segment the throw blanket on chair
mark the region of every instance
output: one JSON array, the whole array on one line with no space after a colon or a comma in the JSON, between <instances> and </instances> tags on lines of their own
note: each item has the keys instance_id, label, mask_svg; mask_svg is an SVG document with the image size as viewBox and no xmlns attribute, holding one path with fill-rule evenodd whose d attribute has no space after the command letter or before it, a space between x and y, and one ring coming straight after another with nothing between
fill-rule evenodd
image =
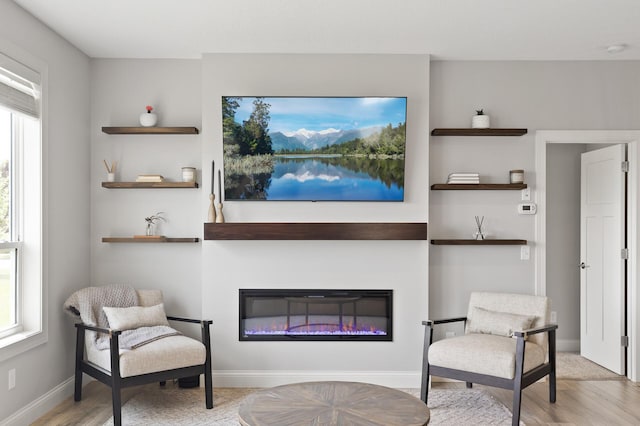
<instances>
[{"instance_id":1,"label":"throw blanket on chair","mask_svg":"<svg viewBox=\"0 0 640 426\"><path fill-rule=\"evenodd\" d=\"M113 307L124 308L138 305L137 291L133 288L119 285L99 287L87 287L73 293L65 302L63 306L64 311L76 319L87 325L103 328L109 328L108 319L102 307ZM176 329L162 325L148 327L143 327L123 331L119 338L119 349L133 349L161 338L180 334ZM96 348L101 349L108 349L110 344L109 336L103 333L96 333Z\"/></svg>"}]
</instances>

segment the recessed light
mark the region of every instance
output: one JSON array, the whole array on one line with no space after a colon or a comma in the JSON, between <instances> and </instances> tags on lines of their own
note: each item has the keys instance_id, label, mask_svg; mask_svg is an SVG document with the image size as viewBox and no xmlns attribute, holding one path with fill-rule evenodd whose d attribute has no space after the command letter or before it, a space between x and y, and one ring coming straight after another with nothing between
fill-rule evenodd
<instances>
[{"instance_id":1,"label":"recessed light","mask_svg":"<svg viewBox=\"0 0 640 426\"><path fill-rule=\"evenodd\" d=\"M606 49L608 53L613 54L619 53L623 51L627 48L627 45L625 44L615 44L607 47Z\"/></svg>"}]
</instances>

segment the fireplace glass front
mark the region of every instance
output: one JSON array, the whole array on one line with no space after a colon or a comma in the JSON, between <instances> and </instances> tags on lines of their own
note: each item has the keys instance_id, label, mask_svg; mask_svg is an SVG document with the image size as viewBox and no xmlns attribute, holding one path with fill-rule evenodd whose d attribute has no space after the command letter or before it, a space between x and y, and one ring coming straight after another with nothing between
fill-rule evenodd
<instances>
[{"instance_id":1,"label":"fireplace glass front","mask_svg":"<svg viewBox=\"0 0 640 426\"><path fill-rule=\"evenodd\" d=\"M240 304L239 339L243 341L321 340L326 341L356 340L361 341L392 341L392 290L315 290L269 289L239 289Z\"/></svg>"}]
</instances>

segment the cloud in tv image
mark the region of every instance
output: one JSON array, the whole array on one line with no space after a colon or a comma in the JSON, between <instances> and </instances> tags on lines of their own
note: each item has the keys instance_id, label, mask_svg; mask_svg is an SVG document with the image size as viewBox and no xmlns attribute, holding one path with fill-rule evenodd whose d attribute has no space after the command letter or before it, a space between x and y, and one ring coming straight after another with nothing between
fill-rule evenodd
<instances>
[{"instance_id":1,"label":"cloud in tv image","mask_svg":"<svg viewBox=\"0 0 640 426\"><path fill-rule=\"evenodd\" d=\"M406 134L406 97L222 97L224 168L224 199L228 201L249 200L311 201L403 201Z\"/></svg>"}]
</instances>

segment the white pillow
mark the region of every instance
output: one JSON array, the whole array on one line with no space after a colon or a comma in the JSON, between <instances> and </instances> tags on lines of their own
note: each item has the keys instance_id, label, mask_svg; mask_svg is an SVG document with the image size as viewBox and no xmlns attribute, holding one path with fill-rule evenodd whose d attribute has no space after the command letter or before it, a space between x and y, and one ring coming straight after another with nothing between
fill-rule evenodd
<instances>
[{"instance_id":1,"label":"white pillow","mask_svg":"<svg viewBox=\"0 0 640 426\"><path fill-rule=\"evenodd\" d=\"M472 308L472 315L467 326L467 333L473 333L488 334L512 337L514 332L529 329L532 325L536 318L535 316L508 313L488 310L477 307Z\"/></svg>"},{"instance_id":2,"label":"white pillow","mask_svg":"<svg viewBox=\"0 0 640 426\"><path fill-rule=\"evenodd\" d=\"M128 330L146 326L169 325L165 313L163 303L149 307L135 306L123 308L109 307L103 307L109 323L109 328L120 330Z\"/></svg>"}]
</instances>

